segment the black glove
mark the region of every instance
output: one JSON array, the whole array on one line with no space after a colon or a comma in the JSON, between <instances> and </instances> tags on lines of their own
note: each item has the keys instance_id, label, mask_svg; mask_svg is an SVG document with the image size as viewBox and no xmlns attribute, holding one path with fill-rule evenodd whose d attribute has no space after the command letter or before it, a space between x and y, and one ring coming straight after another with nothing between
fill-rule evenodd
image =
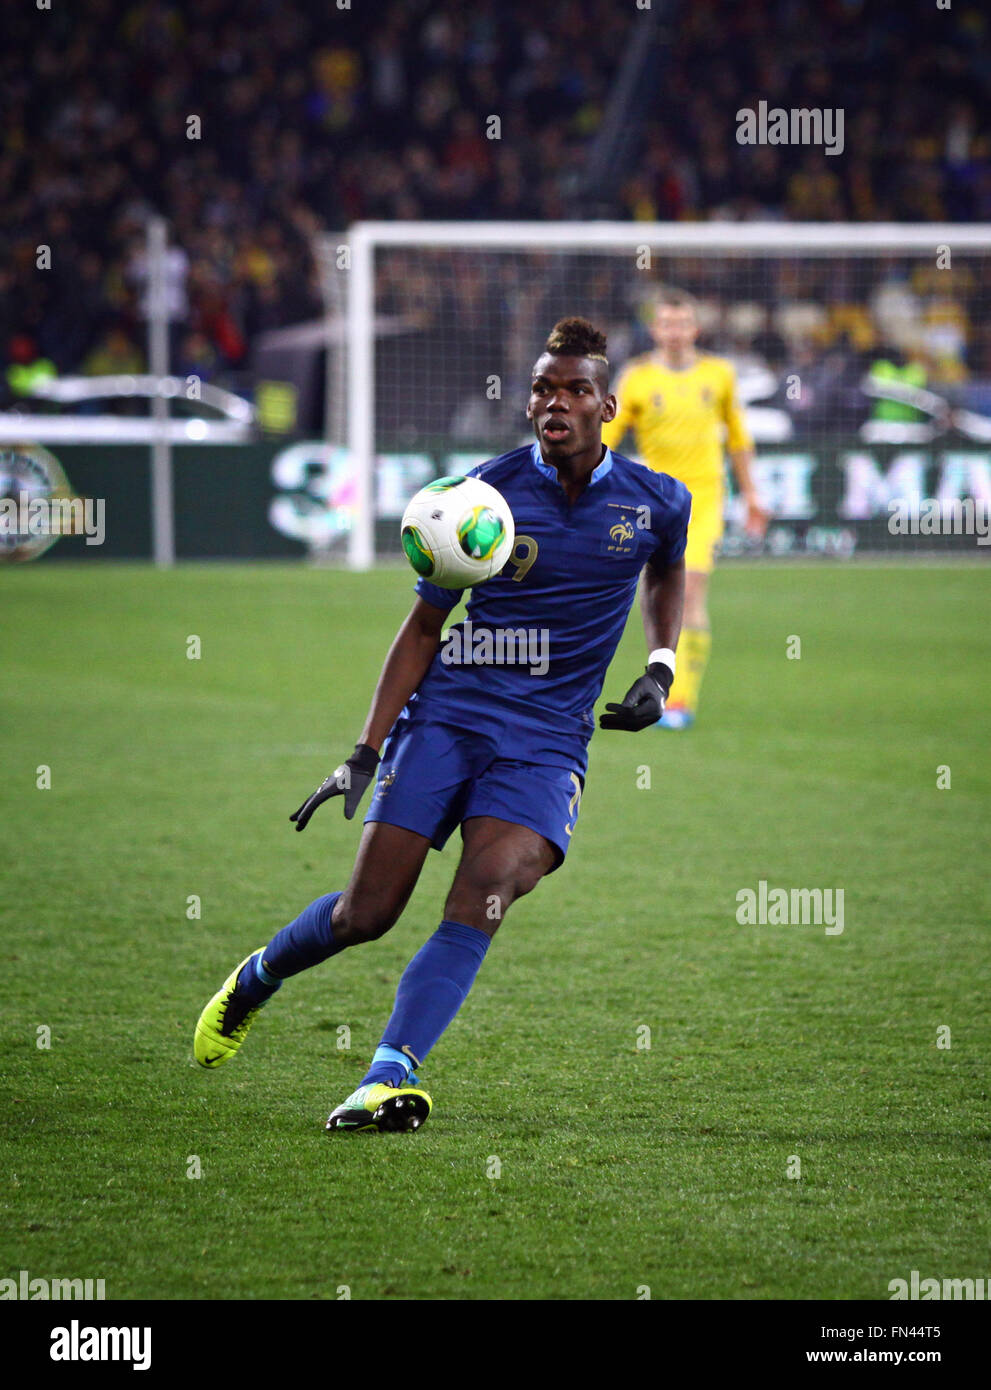
<instances>
[{"instance_id":1,"label":"black glove","mask_svg":"<svg viewBox=\"0 0 991 1390\"><path fill-rule=\"evenodd\" d=\"M640 677L630 688L621 703L606 703L606 713L600 716L600 728L633 731L639 731L657 722L663 714L666 700L673 678L671 670L664 663L656 662L646 667L646 674Z\"/></svg>"},{"instance_id":2,"label":"black glove","mask_svg":"<svg viewBox=\"0 0 991 1390\"><path fill-rule=\"evenodd\" d=\"M374 778L380 759L374 749L367 745L357 744L354 753L330 775L290 818L298 831L302 831L316 808L329 798L344 794L344 815L348 820L352 819L363 794L368 785Z\"/></svg>"}]
</instances>

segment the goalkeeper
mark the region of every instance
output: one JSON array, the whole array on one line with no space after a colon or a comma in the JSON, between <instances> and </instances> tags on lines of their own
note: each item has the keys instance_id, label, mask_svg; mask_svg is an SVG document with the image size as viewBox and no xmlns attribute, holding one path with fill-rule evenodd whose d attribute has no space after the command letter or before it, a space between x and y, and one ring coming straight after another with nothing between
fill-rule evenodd
<instances>
[{"instance_id":1,"label":"goalkeeper","mask_svg":"<svg viewBox=\"0 0 991 1390\"><path fill-rule=\"evenodd\" d=\"M666 728L686 728L694 722L711 643L707 599L708 583L724 524L723 439L746 507L745 527L749 535L763 537L768 517L759 502L751 475L753 447L737 397L734 368L727 360L696 351L699 325L695 300L685 292L670 289L659 296L651 329L657 350L629 362L617 381L618 410L614 419L603 426L602 439L611 448L619 448L628 429L632 429L640 458L650 469L676 477L686 484L693 497L686 553L685 623L678 651L678 671L660 724Z\"/></svg>"}]
</instances>

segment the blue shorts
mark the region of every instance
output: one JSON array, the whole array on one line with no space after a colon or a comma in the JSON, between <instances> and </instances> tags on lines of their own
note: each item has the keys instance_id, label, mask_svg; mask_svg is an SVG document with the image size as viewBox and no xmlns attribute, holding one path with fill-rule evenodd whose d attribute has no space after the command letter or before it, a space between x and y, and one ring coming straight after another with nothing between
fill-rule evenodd
<instances>
[{"instance_id":1,"label":"blue shorts","mask_svg":"<svg viewBox=\"0 0 991 1390\"><path fill-rule=\"evenodd\" d=\"M572 767L528 760L526 740L499 738L436 720L404 715L398 719L385 743L366 823L385 822L428 837L433 848L441 850L455 827L471 817L490 816L528 827L546 838L559 852L555 869L564 861L578 815L584 782L584 748L577 749Z\"/></svg>"}]
</instances>

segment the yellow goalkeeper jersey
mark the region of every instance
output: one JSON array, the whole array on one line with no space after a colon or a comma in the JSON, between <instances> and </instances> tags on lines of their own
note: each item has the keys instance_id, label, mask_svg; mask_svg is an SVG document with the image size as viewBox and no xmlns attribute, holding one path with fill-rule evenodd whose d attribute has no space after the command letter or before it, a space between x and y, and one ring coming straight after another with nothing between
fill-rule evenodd
<instances>
[{"instance_id":1,"label":"yellow goalkeeper jersey","mask_svg":"<svg viewBox=\"0 0 991 1390\"><path fill-rule=\"evenodd\" d=\"M602 427L602 441L611 449L619 446L628 429L633 431L638 458L653 470L667 473L683 481L691 491L694 485L715 484L722 479L724 446L733 452L753 446L737 396L735 369L728 360L712 355L699 355L694 365L680 372L663 367L651 353L631 360L622 371L615 389L619 404L617 418Z\"/></svg>"}]
</instances>

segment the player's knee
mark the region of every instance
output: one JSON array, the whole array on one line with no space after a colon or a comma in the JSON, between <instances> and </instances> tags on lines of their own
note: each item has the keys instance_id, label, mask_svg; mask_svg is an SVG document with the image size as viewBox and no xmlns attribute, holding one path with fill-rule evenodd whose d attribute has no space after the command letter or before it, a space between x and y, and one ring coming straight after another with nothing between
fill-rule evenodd
<instances>
[{"instance_id":1,"label":"player's knee","mask_svg":"<svg viewBox=\"0 0 991 1390\"><path fill-rule=\"evenodd\" d=\"M689 628L708 628L708 613L706 604L703 599L690 605L686 604L684 611L684 627Z\"/></svg>"},{"instance_id":2,"label":"player's knee","mask_svg":"<svg viewBox=\"0 0 991 1390\"><path fill-rule=\"evenodd\" d=\"M534 862L518 866L513 881L513 901L532 892L544 875L545 870L542 864Z\"/></svg>"},{"instance_id":3,"label":"player's knee","mask_svg":"<svg viewBox=\"0 0 991 1390\"><path fill-rule=\"evenodd\" d=\"M513 902L531 892L536 886L543 874L543 868L535 863L508 862L506 857L497 852L483 855L468 865L459 885L460 895L473 902L479 910L484 909L488 920L498 921Z\"/></svg>"},{"instance_id":4,"label":"player's knee","mask_svg":"<svg viewBox=\"0 0 991 1390\"><path fill-rule=\"evenodd\" d=\"M399 910L387 902L366 897L352 898L345 892L335 912L332 926L335 942L342 945L351 945L376 940L388 932L398 919Z\"/></svg>"}]
</instances>

